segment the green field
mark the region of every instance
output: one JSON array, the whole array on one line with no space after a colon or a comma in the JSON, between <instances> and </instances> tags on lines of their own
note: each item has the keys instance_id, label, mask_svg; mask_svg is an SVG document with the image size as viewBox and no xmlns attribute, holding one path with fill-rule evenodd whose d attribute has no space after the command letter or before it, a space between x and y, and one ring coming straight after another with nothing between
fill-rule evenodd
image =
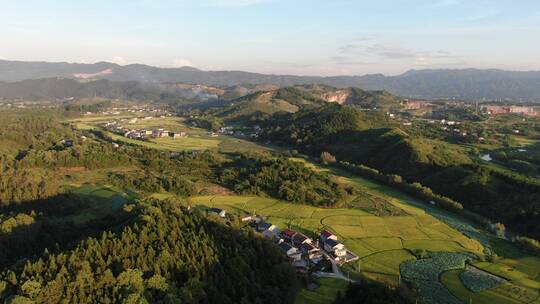
<instances>
[{"instance_id":1,"label":"green field","mask_svg":"<svg viewBox=\"0 0 540 304\"><path fill-rule=\"evenodd\" d=\"M151 138L147 141L136 140L127 138L123 136L106 131L103 131L115 141L144 146L149 148L174 151L201 150L215 149L224 152L260 151L264 150L268 151L278 149L275 147L269 147L260 145L246 140L224 135L220 135L217 137L210 136L206 130L189 126L184 123L184 119L179 117L167 117L163 118L155 118L147 120L140 119L135 123L130 124L128 123L123 124L126 128L141 129L163 128L171 131L178 132L182 131L188 133L187 137L174 139L169 137L165 138ZM118 120L124 116L97 116L93 117L88 117L78 118L70 121L79 129L84 130L99 129L103 130L101 125L112 120Z\"/></svg>"},{"instance_id":2,"label":"green field","mask_svg":"<svg viewBox=\"0 0 540 304\"><path fill-rule=\"evenodd\" d=\"M427 214L387 217L378 217L357 209L334 208L327 209L289 203L267 198L243 196L202 196L190 198L193 205L203 207L219 207L234 213L244 212L268 215L268 220L282 228L290 227L307 233L312 236L316 236L321 229L329 229L335 232L338 236L350 249L361 257L362 263L366 262L368 267L361 271L398 275L399 269L399 264L396 260L401 261L414 258L408 251L415 249L424 249L434 251L469 252L480 256L483 248L481 244L469 238ZM426 229L433 233L425 233Z\"/></svg>"},{"instance_id":3,"label":"green field","mask_svg":"<svg viewBox=\"0 0 540 304\"><path fill-rule=\"evenodd\" d=\"M200 196L190 198L192 205L202 208L211 207L219 207L236 214L253 213L268 215L268 221L282 228L291 227L315 237L321 229L329 229L335 232L348 248L359 256L360 261L345 265L344 270L389 284L399 284L399 267L402 262L417 259L411 252L418 250L441 252L472 253L478 257L483 256L483 247L479 241L469 238L450 226L444 223L424 210L409 204L387 193L391 201L399 201L399 206L407 206L410 215L377 217L358 209L335 208L329 209L289 203L273 199L250 196ZM488 299L494 297L499 299L499 303L503 303L507 297L515 299L516 303L531 303L519 300L528 299L537 294L540 287L540 279L537 275L540 271L540 259L528 255L518 258L506 258L495 263L479 262L474 265L511 281L507 285L475 295L475 299ZM451 279L451 274L444 274L442 282L449 290L461 300L469 295L463 292L463 287ZM506 251L517 249L511 247Z\"/></svg>"},{"instance_id":4,"label":"green field","mask_svg":"<svg viewBox=\"0 0 540 304\"><path fill-rule=\"evenodd\" d=\"M346 288L348 283L342 280L333 279L329 278L319 278L316 283L319 287L315 290L311 291L304 289L299 292L296 297L294 303L297 304L327 304L334 303L336 296L339 291L344 292Z\"/></svg>"}]
</instances>

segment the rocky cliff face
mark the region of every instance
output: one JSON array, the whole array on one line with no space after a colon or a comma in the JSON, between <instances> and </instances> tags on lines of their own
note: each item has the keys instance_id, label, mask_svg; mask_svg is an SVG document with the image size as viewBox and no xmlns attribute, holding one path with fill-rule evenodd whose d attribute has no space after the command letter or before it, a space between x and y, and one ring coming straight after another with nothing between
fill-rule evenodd
<instances>
[{"instance_id":1,"label":"rocky cliff face","mask_svg":"<svg viewBox=\"0 0 540 304\"><path fill-rule=\"evenodd\" d=\"M350 91L348 90L337 90L335 91L321 94L320 98L329 102L340 103L338 104L343 104L347 102L350 96Z\"/></svg>"}]
</instances>

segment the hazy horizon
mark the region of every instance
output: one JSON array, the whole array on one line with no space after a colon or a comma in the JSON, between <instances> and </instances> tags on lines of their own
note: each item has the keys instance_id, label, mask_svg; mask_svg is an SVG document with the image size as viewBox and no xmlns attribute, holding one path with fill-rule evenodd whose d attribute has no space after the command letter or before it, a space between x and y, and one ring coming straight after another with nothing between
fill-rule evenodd
<instances>
[{"instance_id":1,"label":"hazy horizon","mask_svg":"<svg viewBox=\"0 0 540 304\"><path fill-rule=\"evenodd\" d=\"M449 71L470 70L498 70L508 72L540 72L540 69L525 69L521 70L515 69L505 69L485 67L486 68L471 67L449 68L412 68L396 74L387 74L378 72L361 74L353 74L347 75L343 74L329 75L304 74L280 73L268 73L246 70L234 69L215 70L205 69L193 66L164 66L154 65L136 62L124 64L116 63L111 61L103 60L92 62L81 62L59 61L29 60L13 60L6 58L0 58L0 61L32 63L63 64L61 63L72 64L85 64L89 65L103 63L115 64L119 66L140 65L144 65L159 68L167 69L192 68L206 72L241 72L256 73L270 75L309 77L322 77L363 76L380 74L384 76L399 76L414 71L419 71L434 70L441 71L445 70Z\"/></svg>"},{"instance_id":2,"label":"hazy horizon","mask_svg":"<svg viewBox=\"0 0 540 304\"><path fill-rule=\"evenodd\" d=\"M459 69L468 68L525 71L540 70L540 40L540 3L533 1L520 1L518 5L503 0L489 1L440 0L382 1L378 2L339 0L329 2L323 1L246 0L154 1L147 0L81 3L62 0L54 3L33 0L3 3L0 13L0 34L4 37L0 50L0 60L93 63L103 61L124 65L137 63L161 67L192 66L202 70L236 70L267 74L325 76L378 74L397 75L412 69Z\"/></svg>"}]
</instances>

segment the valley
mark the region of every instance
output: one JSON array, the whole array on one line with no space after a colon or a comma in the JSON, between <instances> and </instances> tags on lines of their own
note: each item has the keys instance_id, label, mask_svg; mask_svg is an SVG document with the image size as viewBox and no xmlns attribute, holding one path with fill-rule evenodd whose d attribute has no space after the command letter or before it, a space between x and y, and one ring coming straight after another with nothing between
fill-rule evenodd
<instances>
[{"instance_id":1,"label":"valley","mask_svg":"<svg viewBox=\"0 0 540 304\"><path fill-rule=\"evenodd\" d=\"M538 121L535 117L477 115L465 105L438 105L432 114L405 111L408 101L385 92L370 92L357 89L341 90L325 86L299 86L254 92L206 107L188 106L158 102L89 100L69 102L43 109L27 102L24 107L3 106L0 110L8 119L1 135L4 173L11 178L3 179L0 245L12 251L0 255L0 265L8 267L0 276L0 297L21 297L40 301L53 296L48 288L29 293L12 276L34 285L33 276L44 282L60 282L43 271L43 259L52 267L50 256L82 253L132 233L143 233L155 219L161 219L165 230L193 221L210 229L222 229L247 240L234 250L256 250L252 260L279 259L280 270L272 269L272 276L279 277L284 270L289 287L281 289L284 302L305 303L333 303L354 287L371 286L363 292L377 292L409 302L446 303L540 303L540 257L536 254L537 208L534 202L538 179ZM349 252L350 260L339 260L337 271L330 262L331 250L314 263L298 244L289 244L297 253L281 252L285 230L313 239L314 250L326 251L319 234L327 230ZM201 284L205 300L217 296L208 289L213 279L201 265L198 282L175 279L185 268L168 264L163 256L162 283L191 290L186 284ZM104 298L124 299L130 297L163 298L163 291L156 291L149 277L142 274L142 287L119 292L112 289ZM122 265L104 263L116 269L111 283L100 267L90 269L102 285L119 282L135 264L148 269L147 261L129 262L123 257ZM255 217L279 232L253 229ZM242 269L249 278L269 266L261 262L256 269ZM201 244L193 255L221 249ZM74 275L82 275L78 265L66 260ZM157 238L154 249L168 247ZM243 296L259 299L266 296L258 293ZM19 193L20 184L30 190ZM33 241L32 245L21 241L21 237ZM18 261L25 261L29 266L21 267ZM191 231L189 225L177 231ZM264 245L268 253L257 251ZM241 268L245 261L235 260ZM152 250L144 256L155 256ZM65 285L65 290L77 287Z\"/></svg>"}]
</instances>

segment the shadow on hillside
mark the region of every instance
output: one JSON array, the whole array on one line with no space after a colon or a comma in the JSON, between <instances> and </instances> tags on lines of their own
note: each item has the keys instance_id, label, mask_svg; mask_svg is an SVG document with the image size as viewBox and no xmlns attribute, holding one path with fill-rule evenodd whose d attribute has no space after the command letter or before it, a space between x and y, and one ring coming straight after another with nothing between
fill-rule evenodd
<instances>
[{"instance_id":1,"label":"shadow on hillside","mask_svg":"<svg viewBox=\"0 0 540 304\"><path fill-rule=\"evenodd\" d=\"M61 194L57 196L46 199L27 202L0 208L0 212L7 215L21 213L29 214L33 210L37 215L34 223L15 227L10 233L0 234L0 268L9 266L20 260L35 257L42 254L45 249L52 253L71 248L79 241L86 238L99 235L106 230L116 230L132 220L132 215L123 211L122 207L118 209L84 221L73 220L95 203L96 198L89 195Z\"/></svg>"}]
</instances>

